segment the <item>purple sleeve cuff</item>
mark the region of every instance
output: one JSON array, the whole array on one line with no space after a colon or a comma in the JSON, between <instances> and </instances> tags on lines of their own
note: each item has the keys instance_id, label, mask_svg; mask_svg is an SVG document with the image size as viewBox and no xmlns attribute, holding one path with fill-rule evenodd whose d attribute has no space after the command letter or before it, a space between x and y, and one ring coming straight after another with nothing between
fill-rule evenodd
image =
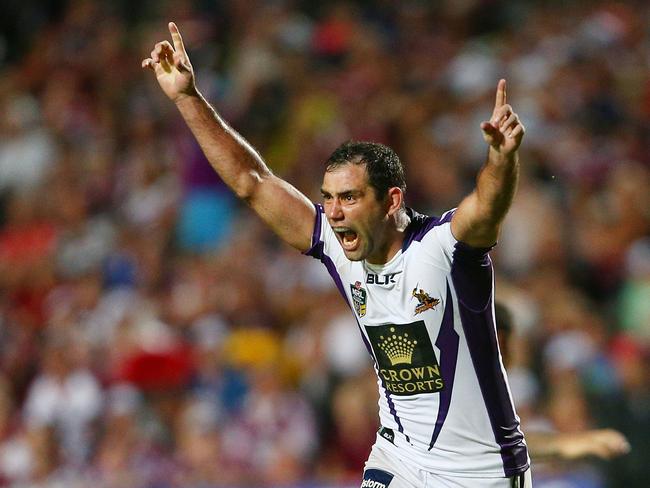
<instances>
[{"instance_id":1,"label":"purple sleeve cuff","mask_svg":"<svg viewBox=\"0 0 650 488\"><path fill-rule=\"evenodd\" d=\"M306 251L302 253L305 255L312 256L318 259L322 259L322 255L323 248L321 241L321 235L322 221L323 209L320 204L314 204L316 212L314 226L311 243L311 247Z\"/></svg>"}]
</instances>

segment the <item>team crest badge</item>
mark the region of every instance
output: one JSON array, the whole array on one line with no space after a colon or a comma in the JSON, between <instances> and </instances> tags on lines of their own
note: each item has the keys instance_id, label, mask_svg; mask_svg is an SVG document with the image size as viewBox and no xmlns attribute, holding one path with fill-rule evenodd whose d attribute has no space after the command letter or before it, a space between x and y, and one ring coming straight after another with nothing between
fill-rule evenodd
<instances>
[{"instance_id":1,"label":"team crest badge","mask_svg":"<svg viewBox=\"0 0 650 488\"><path fill-rule=\"evenodd\" d=\"M361 281L356 281L354 285L350 285L351 291L352 301L356 312L359 317L362 317L366 315L367 301L367 294L365 289L361 287Z\"/></svg>"},{"instance_id":2,"label":"team crest badge","mask_svg":"<svg viewBox=\"0 0 650 488\"><path fill-rule=\"evenodd\" d=\"M415 309L415 315L419 314L425 311L430 309L434 309L440 303L440 299L432 297L422 289L418 290L418 286L416 285L412 292L412 296L418 300L418 304Z\"/></svg>"}]
</instances>

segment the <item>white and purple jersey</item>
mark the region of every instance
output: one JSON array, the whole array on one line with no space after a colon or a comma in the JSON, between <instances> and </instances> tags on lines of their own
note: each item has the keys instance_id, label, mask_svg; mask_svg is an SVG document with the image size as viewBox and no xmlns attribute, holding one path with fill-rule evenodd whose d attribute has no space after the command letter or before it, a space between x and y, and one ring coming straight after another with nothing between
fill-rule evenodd
<instances>
[{"instance_id":1,"label":"white and purple jersey","mask_svg":"<svg viewBox=\"0 0 650 488\"><path fill-rule=\"evenodd\" d=\"M424 470L461 476L510 477L524 472L529 466L527 450L514 408L497 342L493 308L494 281L489 249L472 248L456 240L451 231L452 210L437 218L420 215L408 209L411 222L406 230L402 249L384 266L348 260L320 205L318 205L311 249L305 253L322 261L355 314L365 344L373 360L378 379L380 420L382 426L393 431L377 440L397 457L417 463Z\"/></svg>"}]
</instances>

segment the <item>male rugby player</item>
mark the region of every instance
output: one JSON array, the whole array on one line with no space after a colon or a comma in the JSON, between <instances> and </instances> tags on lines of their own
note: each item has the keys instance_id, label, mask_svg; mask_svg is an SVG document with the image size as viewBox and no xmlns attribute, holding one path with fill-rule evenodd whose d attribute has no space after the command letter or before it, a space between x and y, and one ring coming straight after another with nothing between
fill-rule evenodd
<instances>
[{"instance_id":1,"label":"male rugby player","mask_svg":"<svg viewBox=\"0 0 650 488\"><path fill-rule=\"evenodd\" d=\"M159 41L141 66L152 69L163 92L174 102L214 169L239 197L246 201L280 238L297 249L322 261L352 310L377 371L381 428L365 468L362 486L401 488L428 487L506 488L530 485L529 458L500 359L494 320L492 267L488 252L497 241L500 226L514 196L518 178L518 151L525 129L506 99L506 81L499 80L493 113L480 127L488 147L488 159L479 173L475 190L455 208L438 217L422 216L404 205L405 178L399 158L390 148L374 143L347 143L338 148L327 161L322 186L323 204L314 205L292 185L272 174L258 153L217 114L196 88L193 70L176 24L168 24L173 43Z\"/></svg>"}]
</instances>

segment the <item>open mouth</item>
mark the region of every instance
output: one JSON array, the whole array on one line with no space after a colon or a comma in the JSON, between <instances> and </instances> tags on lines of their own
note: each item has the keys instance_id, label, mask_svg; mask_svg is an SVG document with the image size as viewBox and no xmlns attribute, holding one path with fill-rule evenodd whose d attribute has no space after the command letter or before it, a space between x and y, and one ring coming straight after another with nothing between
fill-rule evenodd
<instances>
[{"instance_id":1,"label":"open mouth","mask_svg":"<svg viewBox=\"0 0 650 488\"><path fill-rule=\"evenodd\" d=\"M358 234L354 231L348 228L335 228L334 230L336 234L338 239L342 246L344 250L350 252L356 250L359 244L359 239Z\"/></svg>"}]
</instances>

